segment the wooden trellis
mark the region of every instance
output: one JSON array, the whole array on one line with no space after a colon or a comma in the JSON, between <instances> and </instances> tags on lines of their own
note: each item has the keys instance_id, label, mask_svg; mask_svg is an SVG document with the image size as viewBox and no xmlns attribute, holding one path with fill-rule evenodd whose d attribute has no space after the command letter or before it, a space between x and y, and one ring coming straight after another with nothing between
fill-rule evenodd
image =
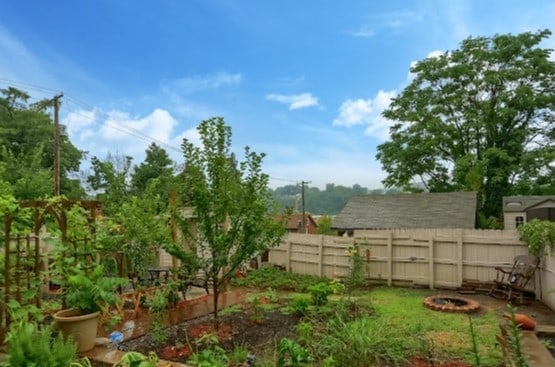
<instances>
[{"instance_id":1,"label":"wooden trellis","mask_svg":"<svg viewBox=\"0 0 555 367\"><path fill-rule=\"evenodd\" d=\"M19 203L20 210L13 213L1 213L4 231L1 245L4 247L3 278L1 283L0 322L0 336L3 340L11 321L8 306L13 299L22 306L33 304L40 308L42 296L42 285L46 278L46 272L48 261L47 254L42 254L40 235L40 231L47 217L52 217L60 231L61 240L69 244L68 255L76 257L88 257L92 259L95 255L91 246L91 240L94 235L94 228L91 224L91 235L81 240L67 241L67 220L66 211L77 204L88 211L88 220L93 224L100 205L99 201L73 201L65 200L60 202L38 201L23 201ZM31 210L30 223L23 212ZM27 228L21 229L21 223L27 223ZM14 229L17 222L20 226L19 230Z\"/></svg>"}]
</instances>

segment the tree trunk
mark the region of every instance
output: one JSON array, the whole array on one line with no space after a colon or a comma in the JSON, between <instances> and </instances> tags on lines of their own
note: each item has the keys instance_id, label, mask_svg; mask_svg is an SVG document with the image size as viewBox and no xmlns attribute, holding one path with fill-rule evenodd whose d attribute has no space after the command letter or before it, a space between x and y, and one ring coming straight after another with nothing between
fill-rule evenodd
<instances>
[{"instance_id":1,"label":"tree trunk","mask_svg":"<svg viewBox=\"0 0 555 367\"><path fill-rule=\"evenodd\" d=\"M214 310L213 308L214 318L214 326L216 330L219 328L218 304L219 298L219 293L220 295L219 288L218 279L216 278L217 279L213 279L213 304Z\"/></svg>"}]
</instances>

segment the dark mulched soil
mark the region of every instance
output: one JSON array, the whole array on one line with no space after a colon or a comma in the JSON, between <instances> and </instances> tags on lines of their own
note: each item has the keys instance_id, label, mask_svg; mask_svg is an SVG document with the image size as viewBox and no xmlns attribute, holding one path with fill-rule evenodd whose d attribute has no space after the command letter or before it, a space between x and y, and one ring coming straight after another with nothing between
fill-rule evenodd
<instances>
[{"instance_id":1,"label":"dark mulched soil","mask_svg":"<svg viewBox=\"0 0 555 367\"><path fill-rule=\"evenodd\" d=\"M274 350L274 344L284 337L291 337L295 335L293 327L298 323L298 317L290 314L285 314L277 310L266 311L262 319L255 319L249 305L243 305L241 311L221 316L218 329L216 331L212 315L171 326L166 343L158 344L153 341L152 337L148 335L127 341L122 344L123 350L140 352L146 355L151 351L155 352L159 358L177 362L185 363L191 352L197 348L195 341L204 334L209 333L216 335L219 341L219 345L229 352L237 346L244 346L252 353L260 355L265 350Z\"/></svg>"}]
</instances>

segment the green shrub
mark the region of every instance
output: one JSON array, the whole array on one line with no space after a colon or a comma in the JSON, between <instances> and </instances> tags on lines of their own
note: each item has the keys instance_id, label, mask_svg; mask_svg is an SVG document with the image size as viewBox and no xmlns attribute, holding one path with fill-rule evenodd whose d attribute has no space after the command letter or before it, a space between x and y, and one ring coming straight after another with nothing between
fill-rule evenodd
<instances>
[{"instance_id":1,"label":"green shrub","mask_svg":"<svg viewBox=\"0 0 555 367\"><path fill-rule=\"evenodd\" d=\"M265 267L248 273L246 277L242 278L236 278L231 281L233 285L244 287L250 287L267 289L270 288L277 290L285 290L299 292L305 292L309 286L322 282L323 278L310 275L296 274L284 271L276 267Z\"/></svg>"},{"instance_id":2,"label":"green shrub","mask_svg":"<svg viewBox=\"0 0 555 367\"><path fill-rule=\"evenodd\" d=\"M61 334L54 334L51 325L41 326L34 322L26 322L22 321L12 326L6 338L9 354L7 362L7 366L12 367L35 366L33 367L66 367L77 360L77 346L71 339L65 340Z\"/></svg>"},{"instance_id":3,"label":"green shrub","mask_svg":"<svg viewBox=\"0 0 555 367\"><path fill-rule=\"evenodd\" d=\"M308 287L308 290L312 298L313 305L320 306L325 305L328 301L328 296L333 292L331 286L326 282L320 282L320 283Z\"/></svg>"},{"instance_id":4,"label":"green shrub","mask_svg":"<svg viewBox=\"0 0 555 367\"><path fill-rule=\"evenodd\" d=\"M530 253L537 256L550 255L552 247L555 243L555 224L546 220L534 219L517 228L522 240L526 242Z\"/></svg>"},{"instance_id":5,"label":"green shrub","mask_svg":"<svg viewBox=\"0 0 555 367\"><path fill-rule=\"evenodd\" d=\"M167 290L163 289L157 289L154 294L148 301L148 305L150 314L153 315L152 323L151 327L147 333L151 338L157 345L163 344L167 339L169 335L169 330L164 324L164 319L168 305L168 295Z\"/></svg>"},{"instance_id":6,"label":"green shrub","mask_svg":"<svg viewBox=\"0 0 555 367\"><path fill-rule=\"evenodd\" d=\"M307 314L308 309L310 305L311 300L310 296L303 294L297 294L292 297L290 302L289 303L288 309L298 315L303 316Z\"/></svg>"},{"instance_id":7,"label":"green shrub","mask_svg":"<svg viewBox=\"0 0 555 367\"><path fill-rule=\"evenodd\" d=\"M307 350L300 345L296 342L292 340L287 338L280 339L278 350L278 358L277 367L297 367L308 366L308 363L312 360Z\"/></svg>"}]
</instances>

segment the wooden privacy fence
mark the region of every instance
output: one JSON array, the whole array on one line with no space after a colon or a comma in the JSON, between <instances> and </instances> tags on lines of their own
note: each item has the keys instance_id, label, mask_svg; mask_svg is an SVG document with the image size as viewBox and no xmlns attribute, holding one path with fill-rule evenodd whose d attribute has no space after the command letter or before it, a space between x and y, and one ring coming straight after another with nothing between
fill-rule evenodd
<instances>
[{"instance_id":1,"label":"wooden privacy fence","mask_svg":"<svg viewBox=\"0 0 555 367\"><path fill-rule=\"evenodd\" d=\"M349 275L350 263L349 248L356 246L365 263L365 275L367 279L383 281L390 285L394 283L409 283L417 285L425 285L431 288L440 287L456 288L461 286L465 278L487 283L496 277L494 267L499 266L511 268L515 256L528 253L526 245L519 240L518 232L512 230L427 229L388 230L356 231L353 237L340 237L289 233L279 246L270 250L268 262L285 267L290 272L315 275L331 278L340 278Z\"/></svg>"}]
</instances>

